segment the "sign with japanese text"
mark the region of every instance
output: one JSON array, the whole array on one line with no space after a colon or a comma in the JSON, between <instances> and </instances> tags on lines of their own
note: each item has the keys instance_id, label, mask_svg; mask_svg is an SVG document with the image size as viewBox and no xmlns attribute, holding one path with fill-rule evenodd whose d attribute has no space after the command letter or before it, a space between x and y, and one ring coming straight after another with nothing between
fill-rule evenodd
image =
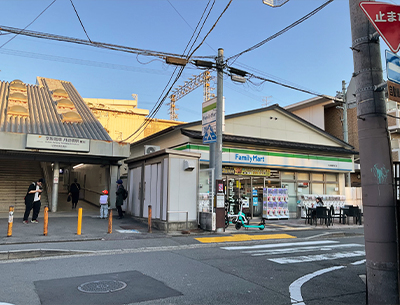
<instances>
[{"instance_id":1,"label":"sign with japanese text","mask_svg":"<svg viewBox=\"0 0 400 305\"><path fill-rule=\"evenodd\" d=\"M380 35L388 45L392 52L397 53L400 48L400 6L381 2L368 1L364 1L359 4L361 8Z\"/></svg>"},{"instance_id":2,"label":"sign with japanese text","mask_svg":"<svg viewBox=\"0 0 400 305\"><path fill-rule=\"evenodd\" d=\"M59 136L40 135L34 134L28 134L26 142L26 148L38 149L53 150L71 151L84 152L90 152L90 139L75 138Z\"/></svg>"},{"instance_id":3,"label":"sign with japanese text","mask_svg":"<svg viewBox=\"0 0 400 305\"><path fill-rule=\"evenodd\" d=\"M388 96L389 100L396 101L394 102L400 103L400 84L397 84L390 81L387 81L388 91Z\"/></svg>"}]
</instances>

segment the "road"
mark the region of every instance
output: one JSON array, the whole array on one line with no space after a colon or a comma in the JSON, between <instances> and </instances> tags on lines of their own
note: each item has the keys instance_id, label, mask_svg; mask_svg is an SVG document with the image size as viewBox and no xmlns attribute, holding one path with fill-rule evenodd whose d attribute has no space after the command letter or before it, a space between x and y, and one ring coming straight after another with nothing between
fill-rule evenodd
<instances>
[{"instance_id":1,"label":"road","mask_svg":"<svg viewBox=\"0 0 400 305\"><path fill-rule=\"evenodd\" d=\"M342 233L322 230L292 231L278 230L266 232L245 231L235 235L235 241L213 241L203 236L187 236L141 239L137 238L114 240L10 245L2 248L14 252L14 256L24 252L26 258L1 260L1 275L0 303L41 305L87 304L193 304L365 304L365 256L362 229Z\"/></svg>"}]
</instances>

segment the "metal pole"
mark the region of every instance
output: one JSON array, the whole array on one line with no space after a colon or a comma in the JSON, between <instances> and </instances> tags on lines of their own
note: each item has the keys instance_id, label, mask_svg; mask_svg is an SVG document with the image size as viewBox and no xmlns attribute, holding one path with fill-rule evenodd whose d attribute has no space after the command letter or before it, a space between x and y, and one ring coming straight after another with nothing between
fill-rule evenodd
<instances>
[{"instance_id":1,"label":"metal pole","mask_svg":"<svg viewBox=\"0 0 400 305\"><path fill-rule=\"evenodd\" d=\"M348 123L347 112L348 106L347 108L346 91L346 83L343 79L342 83L342 87L343 105L343 130L344 142L348 143L349 139L348 138ZM350 173L346 173L346 185L347 187L351 187L351 184Z\"/></svg>"},{"instance_id":2,"label":"metal pole","mask_svg":"<svg viewBox=\"0 0 400 305\"><path fill-rule=\"evenodd\" d=\"M374 92L374 86L383 82L379 40L372 40L370 35L376 32L358 5L361 0L349 0L351 21L352 43L354 66L354 74L356 85L356 95L358 124L362 190L364 214L364 230L367 279L367 304L399 304L398 285L398 272L396 226L396 217L392 161L384 92Z\"/></svg>"},{"instance_id":3,"label":"metal pole","mask_svg":"<svg viewBox=\"0 0 400 305\"><path fill-rule=\"evenodd\" d=\"M53 178L52 197L52 203L51 208L52 212L57 212L58 198L58 193L59 175L59 162L54 162L53 171Z\"/></svg>"},{"instance_id":4,"label":"metal pole","mask_svg":"<svg viewBox=\"0 0 400 305\"><path fill-rule=\"evenodd\" d=\"M222 134L223 112L223 57L224 51L221 47L218 51L218 55L216 64L217 70L217 97L216 120L216 130L217 140L215 150L215 176L214 180L222 179Z\"/></svg>"}]
</instances>

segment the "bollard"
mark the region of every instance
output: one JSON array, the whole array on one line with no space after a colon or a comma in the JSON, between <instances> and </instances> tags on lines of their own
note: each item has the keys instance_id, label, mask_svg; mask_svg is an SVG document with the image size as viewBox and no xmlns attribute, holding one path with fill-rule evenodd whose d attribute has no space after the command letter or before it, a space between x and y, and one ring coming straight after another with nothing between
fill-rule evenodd
<instances>
[{"instance_id":1,"label":"bollard","mask_svg":"<svg viewBox=\"0 0 400 305\"><path fill-rule=\"evenodd\" d=\"M46 236L47 236L48 232L48 206L45 206L44 209L44 228L43 235Z\"/></svg>"},{"instance_id":2,"label":"bollard","mask_svg":"<svg viewBox=\"0 0 400 305\"><path fill-rule=\"evenodd\" d=\"M148 207L148 232L151 233L152 233L152 222L151 224L152 216L152 207L150 204Z\"/></svg>"},{"instance_id":3,"label":"bollard","mask_svg":"<svg viewBox=\"0 0 400 305\"><path fill-rule=\"evenodd\" d=\"M77 235L81 235L82 221L82 208L79 208L78 213L78 218L77 231Z\"/></svg>"},{"instance_id":4,"label":"bollard","mask_svg":"<svg viewBox=\"0 0 400 305\"><path fill-rule=\"evenodd\" d=\"M10 206L9 209L9 213L8 226L7 237L11 237L12 235L13 218L14 208L14 206Z\"/></svg>"},{"instance_id":5,"label":"bollard","mask_svg":"<svg viewBox=\"0 0 400 305\"><path fill-rule=\"evenodd\" d=\"M109 211L108 216L108 233L111 234L112 232L112 209L107 210Z\"/></svg>"}]
</instances>

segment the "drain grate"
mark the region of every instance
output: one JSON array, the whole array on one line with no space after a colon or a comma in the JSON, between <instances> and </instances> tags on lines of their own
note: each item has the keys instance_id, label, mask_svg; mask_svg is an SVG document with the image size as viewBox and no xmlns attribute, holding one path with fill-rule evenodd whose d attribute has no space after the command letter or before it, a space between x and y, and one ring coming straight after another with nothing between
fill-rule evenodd
<instances>
[{"instance_id":1,"label":"drain grate","mask_svg":"<svg viewBox=\"0 0 400 305\"><path fill-rule=\"evenodd\" d=\"M108 293L118 291L124 289L127 285L125 282L113 280L102 280L98 281L94 281L85 283L78 286L78 290L85 293Z\"/></svg>"}]
</instances>

